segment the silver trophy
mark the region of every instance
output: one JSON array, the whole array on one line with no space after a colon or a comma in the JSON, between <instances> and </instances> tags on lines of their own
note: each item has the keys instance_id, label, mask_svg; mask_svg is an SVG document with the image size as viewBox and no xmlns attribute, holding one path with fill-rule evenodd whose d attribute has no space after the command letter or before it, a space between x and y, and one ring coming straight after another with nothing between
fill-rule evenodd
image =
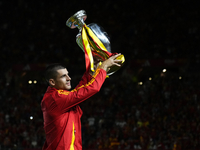
<instances>
[{"instance_id":1,"label":"silver trophy","mask_svg":"<svg viewBox=\"0 0 200 150\"><path fill-rule=\"evenodd\" d=\"M104 30L104 29L95 23L92 23L87 25L87 27L89 27L96 36L102 43L106 49L107 51L106 53L105 51L100 49L96 46L94 41L93 40L90 44L90 46L92 50L92 56L96 58L101 61L103 61L109 58L112 55L107 55L109 54L107 53L112 54L111 51L110 41L108 35ZM72 16L66 21L66 25L70 28L72 29L77 28L79 29L79 32L76 37L76 41L80 48L84 51L83 41L82 40L81 32L85 23L84 21L86 20L87 16L85 11L84 10L80 10ZM114 66L110 68L110 70L106 73L109 75L110 75L117 71L120 67L116 66ZM124 61L124 57L122 54L123 60L122 65Z\"/></svg>"}]
</instances>

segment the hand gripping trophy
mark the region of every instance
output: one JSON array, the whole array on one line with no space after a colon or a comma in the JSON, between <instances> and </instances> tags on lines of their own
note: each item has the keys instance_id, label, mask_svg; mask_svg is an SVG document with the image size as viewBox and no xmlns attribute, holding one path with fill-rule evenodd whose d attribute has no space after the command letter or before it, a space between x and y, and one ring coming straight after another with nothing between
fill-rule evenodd
<instances>
[{"instance_id":1,"label":"hand gripping trophy","mask_svg":"<svg viewBox=\"0 0 200 150\"><path fill-rule=\"evenodd\" d=\"M97 24L93 23L87 25L83 22L86 20L87 16L85 11L84 10L80 10L72 16L66 21L66 25L72 29L77 27L79 30L79 32L76 37L76 41L80 48L85 52L86 70L92 69L90 70L93 71L94 71L94 58L101 61L99 62L101 62L107 59L117 53L111 53L111 48L109 39L106 32L99 26ZM114 66L110 68L110 69L107 73L107 75L110 75L117 71L120 67L116 66ZM116 58L117 59L122 60L121 65L122 66L125 61L124 55L121 55Z\"/></svg>"}]
</instances>

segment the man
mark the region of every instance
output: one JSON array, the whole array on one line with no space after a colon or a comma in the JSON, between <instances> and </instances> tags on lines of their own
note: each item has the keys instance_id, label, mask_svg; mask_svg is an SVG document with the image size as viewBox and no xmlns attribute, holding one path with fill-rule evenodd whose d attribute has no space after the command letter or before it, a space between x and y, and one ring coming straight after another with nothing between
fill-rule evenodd
<instances>
[{"instance_id":1,"label":"man","mask_svg":"<svg viewBox=\"0 0 200 150\"><path fill-rule=\"evenodd\" d=\"M76 88L70 91L71 87L70 83L71 79L66 68L60 65L55 64L47 67L45 75L48 82L49 82L49 86L42 100L41 105L43 113L44 123L44 128L46 136L46 140L42 150L82 150L81 124L80 119L82 115L82 111L78 105L79 104L99 91L102 85L105 80L107 74L106 72L110 67L115 65L119 67L121 61L116 59L120 54L117 54L104 61L98 68L93 75L87 72L86 71Z\"/></svg>"}]
</instances>

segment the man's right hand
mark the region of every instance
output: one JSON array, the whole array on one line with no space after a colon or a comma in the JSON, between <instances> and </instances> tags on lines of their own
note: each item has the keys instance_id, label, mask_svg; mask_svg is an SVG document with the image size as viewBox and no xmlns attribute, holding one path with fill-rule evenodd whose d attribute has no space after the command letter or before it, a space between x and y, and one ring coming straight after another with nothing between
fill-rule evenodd
<instances>
[{"instance_id":1,"label":"man's right hand","mask_svg":"<svg viewBox=\"0 0 200 150\"><path fill-rule=\"evenodd\" d=\"M119 64L123 61L121 60L117 60L116 58L121 55L120 53L115 55L114 55L107 59L108 60L103 61L100 67L99 68L106 70L104 71L109 71L110 67L113 66L120 66L118 67L122 66Z\"/></svg>"}]
</instances>

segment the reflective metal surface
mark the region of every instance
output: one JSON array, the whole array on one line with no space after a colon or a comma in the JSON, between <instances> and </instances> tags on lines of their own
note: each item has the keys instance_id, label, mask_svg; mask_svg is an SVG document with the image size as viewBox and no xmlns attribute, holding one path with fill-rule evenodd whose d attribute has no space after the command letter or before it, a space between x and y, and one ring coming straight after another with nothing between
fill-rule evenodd
<instances>
[{"instance_id":1,"label":"reflective metal surface","mask_svg":"<svg viewBox=\"0 0 200 150\"><path fill-rule=\"evenodd\" d=\"M72 29L77 27L77 28L81 30L84 24L85 19L86 21L87 16L85 11L83 10L81 10L79 11L72 16L66 21L66 25L70 28L72 28Z\"/></svg>"},{"instance_id":2,"label":"reflective metal surface","mask_svg":"<svg viewBox=\"0 0 200 150\"><path fill-rule=\"evenodd\" d=\"M76 41L80 48L84 51L84 48L82 40L81 32L83 27L85 23L84 21L86 20L87 16L85 11L84 10L80 10L72 16L66 21L66 25L70 28L72 29L77 27L79 30L79 32L76 37ZM110 41L108 35L104 30L104 29L95 23L90 23L92 24L87 25L102 43L107 50L107 51L111 53L111 46ZM95 43L91 40L91 41L90 45L93 57L94 59L94 57L101 60L102 61L107 60L109 56L102 50L97 47ZM114 72L120 68L121 67L113 66L107 74L110 75L114 73Z\"/></svg>"}]
</instances>

